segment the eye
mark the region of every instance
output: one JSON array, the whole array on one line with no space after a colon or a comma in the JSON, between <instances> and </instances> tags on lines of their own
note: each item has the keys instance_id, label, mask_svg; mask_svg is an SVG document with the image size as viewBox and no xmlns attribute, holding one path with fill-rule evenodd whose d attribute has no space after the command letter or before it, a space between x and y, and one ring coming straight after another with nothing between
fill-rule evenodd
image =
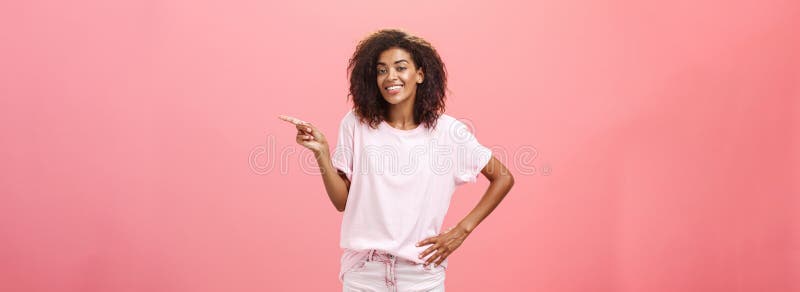
<instances>
[{"instance_id":1,"label":"eye","mask_svg":"<svg viewBox=\"0 0 800 292\"><path fill-rule=\"evenodd\" d=\"M398 67L397 70L400 71L404 71L408 68L404 67Z\"/></svg>"},{"instance_id":2,"label":"eye","mask_svg":"<svg viewBox=\"0 0 800 292\"><path fill-rule=\"evenodd\" d=\"M384 68L378 68L378 71L377 69L378 74L385 74L387 70Z\"/></svg>"}]
</instances>

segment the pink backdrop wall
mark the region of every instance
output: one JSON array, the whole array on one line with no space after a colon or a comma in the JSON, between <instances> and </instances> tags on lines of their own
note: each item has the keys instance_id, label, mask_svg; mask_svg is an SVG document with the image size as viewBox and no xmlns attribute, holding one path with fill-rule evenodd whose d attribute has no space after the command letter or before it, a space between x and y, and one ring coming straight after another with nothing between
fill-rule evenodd
<instances>
[{"instance_id":1,"label":"pink backdrop wall","mask_svg":"<svg viewBox=\"0 0 800 292\"><path fill-rule=\"evenodd\" d=\"M294 143L294 130L275 118L279 114L295 115L315 123L334 141L339 120L350 105L346 101L346 63L357 41L370 31L385 27L403 27L432 41L449 67L451 92L446 113L470 121L479 140L491 147L517 176L517 183L506 199L450 259L448 291L800 291L800 37L800 4L795 1L549 1L506 3L447 1L365 2L336 1L263 3L259 1L33 1L6 1L0 4L0 259L0 291L337 291L339 214L329 202L308 154ZM445 225L454 224L473 207L489 183L483 178L457 190Z\"/></svg>"}]
</instances>

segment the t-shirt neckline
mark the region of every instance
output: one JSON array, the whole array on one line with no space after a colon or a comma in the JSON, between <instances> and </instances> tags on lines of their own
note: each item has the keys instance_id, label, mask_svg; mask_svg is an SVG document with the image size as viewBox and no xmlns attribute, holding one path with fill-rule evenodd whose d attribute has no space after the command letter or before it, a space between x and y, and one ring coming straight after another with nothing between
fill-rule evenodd
<instances>
[{"instance_id":1,"label":"t-shirt neckline","mask_svg":"<svg viewBox=\"0 0 800 292\"><path fill-rule=\"evenodd\" d=\"M423 123L419 123L416 128L408 130L399 129L391 126L385 120L381 122L381 126L382 126L391 131L396 133L405 134L411 134L419 132L423 130L424 130L424 128Z\"/></svg>"}]
</instances>

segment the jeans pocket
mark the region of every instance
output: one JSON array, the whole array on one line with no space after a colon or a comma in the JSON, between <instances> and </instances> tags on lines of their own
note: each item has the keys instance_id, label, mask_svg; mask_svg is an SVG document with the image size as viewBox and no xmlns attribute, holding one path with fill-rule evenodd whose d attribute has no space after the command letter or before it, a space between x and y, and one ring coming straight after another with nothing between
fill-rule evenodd
<instances>
[{"instance_id":1,"label":"jeans pocket","mask_svg":"<svg viewBox=\"0 0 800 292\"><path fill-rule=\"evenodd\" d=\"M361 272L365 270L367 261L365 260L363 260L360 262L351 269L350 272Z\"/></svg>"},{"instance_id":2,"label":"jeans pocket","mask_svg":"<svg viewBox=\"0 0 800 292\"><path fill-rule=\"evenodd\" d=\"M416 264L417 269L423 272L434 275L440 274L445 272L446 268L442 266L438 266L434 267L434 265L425 266L424 264Z\"/></svg>"},{"instance_id":3,"label":"jeans pocket","mask_svg":"<svg viewBox=\"0 0 800 292\"><path fill-rule=\"evenodd\" d=\"M369 270L381 270L381 269L386 263L375 261L362 260L361 262L360 262L347 272L363 272Z\"/></svg>"}]
</instances>

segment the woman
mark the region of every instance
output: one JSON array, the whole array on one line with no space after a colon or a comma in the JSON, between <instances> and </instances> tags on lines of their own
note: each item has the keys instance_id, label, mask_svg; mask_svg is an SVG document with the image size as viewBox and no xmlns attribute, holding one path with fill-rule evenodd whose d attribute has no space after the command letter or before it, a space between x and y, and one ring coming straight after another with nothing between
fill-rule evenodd
<instances>
[{"instance_id":1,"label":"woman","mask_svg":"<svg viewBox=\"0 0 800 292\"><path fill-rule=\"evenodd\" d=\"M481 221L492 212L512 187L514 180L504 165L494 158L490 150L480 144L463 123L443 113L446 88L446 74L443 62L436 51L427 41L400 30L387 29L375 32L360 42L349 63L350 91L354 106L341 120L335 152L331 155L326 138L313 124L291 117L279 117L296 125L297 143L314 151L326 190L332 203L343 215L340 246L342 250L340 277L345 291L444 291L446 260L462 243ZM441 227L456 185L475 181L480 171L491 183L477 206L456 225L441 233Z\"/></svg>"}]
</instances>

